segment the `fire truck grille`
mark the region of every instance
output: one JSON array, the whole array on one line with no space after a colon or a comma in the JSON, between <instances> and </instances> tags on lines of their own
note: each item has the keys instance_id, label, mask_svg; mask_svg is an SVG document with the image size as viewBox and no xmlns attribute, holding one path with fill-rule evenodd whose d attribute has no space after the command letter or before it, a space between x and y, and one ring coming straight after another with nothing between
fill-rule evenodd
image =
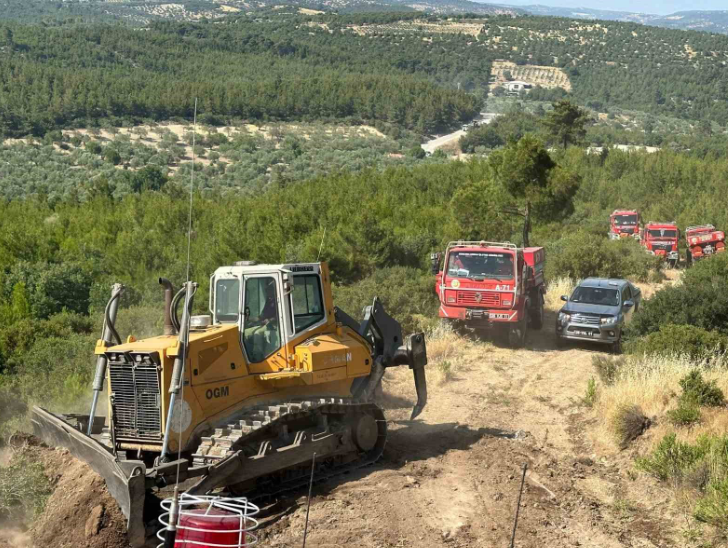
<instances>
[{"instance_id":1,"label":"fire truck grille","mask_svg":"<svg viewBox=\"0 0 728 548\"><path fill-rule=\"evenodd\" d=\"M494 292L488 292L484 291L480 292L476 291L458 291L457 296L457 304L462 305L487 306L500 306L501 302L500 293Z\"/></svg>"},{"instance_id":2,"label":"fire truck grille","mask_svg":"<svg viewBox=\"0 0 728 548\"><path fill-rule=\"evenodd\" d=\"M654 244L652 245L653 251L668 251L666 252L672 251L672 244Z\"/></svg>"},{"instance_id":3,"label":"fire truck grille","mask_svg":"<svg viewBox=\"0 0 728 548\"><path fill-rule=\"evenodd\" d=\"M156 365L109 362L109 370L110 390L112 394L112 408L117 438L129 438L153 441L162 440L160 398L160 385L158 369Z\"/></svg>"}]
</instances>

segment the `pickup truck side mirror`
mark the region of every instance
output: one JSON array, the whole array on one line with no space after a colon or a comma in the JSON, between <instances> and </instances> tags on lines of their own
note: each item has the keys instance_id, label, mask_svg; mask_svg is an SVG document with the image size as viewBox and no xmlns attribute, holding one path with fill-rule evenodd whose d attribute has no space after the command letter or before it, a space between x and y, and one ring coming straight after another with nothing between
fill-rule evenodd
<instances>
[{"instance_id":1,"label":"pickup truck side mirror","mask_svg":"<svg viewBox=\"0 0 728 548\"><path fill-rule=\"evenodd\" d=\"M567 295L563 295L559 298L561 298L561 300L566 302L568 301L568 297Z\"/></svg>"},{"instance_id":2,"label":"pickup truck side mirror","mask_svg":"<svg viewBox=\"0 0 728 548\"><path fill-rule=\"evenodd\" d=\"M627 309L631 308L633 307L635 303L631 300L628 300L623 303L623 307Z\"/></svg>"}]
</instances>

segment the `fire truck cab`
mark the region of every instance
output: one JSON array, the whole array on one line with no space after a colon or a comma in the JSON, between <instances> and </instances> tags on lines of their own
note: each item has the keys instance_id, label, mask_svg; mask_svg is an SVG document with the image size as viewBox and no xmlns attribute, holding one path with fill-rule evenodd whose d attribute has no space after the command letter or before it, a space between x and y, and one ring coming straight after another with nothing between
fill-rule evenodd
<instances>
[{"instance_id":1,"label":"fire truck cab","mask_svg":"<svg viewBox=\"0 0 728 548\"><path fill-rule=\"evenodd\" d=\"M639 211L635 210L615 210L610 216L610 224L609 239L616 240L629 237L640 238L640 232L641 220Z\"/></svg>"},{"instance_id":2,"label":"fire truck cab","mask_svg":"<svg viewBox=\"0 0 728 548\"><path fill-rule=\"evenodd\" d=\"M449 242L440 268L442 253L431 254L433 272L436 276L436 291L440 299L439 317L476 330L495 328L507 331L510 346L519 347L525 343L527 325L537 330L543 326L545 282L544 276L545 250L541 247L518 248L515 244L507 242L467 241Z\"/></svg>"},{"instance_id":3,"label":"fire truck cab","mask_svg":"<svg viewBox=\"0 0 728 548\"><path fill-rule=\"evenodd\" d=\"M646 223L642 232L641 245L651 254L662 257L672 268L677 265L679 258L678 250L679 230L675 222L654 222Z\"/></svg>"}]
</instances>

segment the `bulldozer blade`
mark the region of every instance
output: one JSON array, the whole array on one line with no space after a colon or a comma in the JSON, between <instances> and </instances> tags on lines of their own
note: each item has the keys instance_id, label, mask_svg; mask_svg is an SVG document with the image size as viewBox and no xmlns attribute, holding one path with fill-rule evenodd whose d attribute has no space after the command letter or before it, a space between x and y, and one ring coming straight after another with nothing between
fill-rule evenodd
<instances>
[{"instance_id":1,"label":"bulldozer blade","mask_svg":"<svg viewBox=\"0 0 728 548\"><path fill-rule=\"evenodd\" d=\"M145 541L145 528L143 518L145 495L145 483L146 467L142 461L119 461L107 447L78 430L59 417L37 406L33 407L31 419L35 435L48 445L54 447L59 446L66 447L74 457L85 462L105 480L108 490L117 502L122 512L127 519L127 531L129 543L135 548L143 546Z\"/></svg>"}]
</instances>

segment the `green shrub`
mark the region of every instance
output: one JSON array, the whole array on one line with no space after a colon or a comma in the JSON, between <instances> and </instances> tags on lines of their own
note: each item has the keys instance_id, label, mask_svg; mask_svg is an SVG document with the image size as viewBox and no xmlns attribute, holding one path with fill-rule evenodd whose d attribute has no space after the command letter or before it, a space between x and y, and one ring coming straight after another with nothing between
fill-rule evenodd
<instances>
[{"instance_id":1,"label":"green shrub","mask_svg":"<svg viewBox=\"0 0 728 548\"><path fill-rule=\"evenodd\" d=\"M582 403L588 407L592 407L596 403L597 397L597 387L595 378L590 378L587 384L587 387L585 395L582 399Z\"/></svg>"},{"instance_id":2,"label":"green shrub","mask_svg":"<svg viewBox=\"0 0 728 548\"><path fill-rule=\"evenodd\" d=\"M93 375L95 360L94 349L96 337L92 335L73 334L62 337L52 337L39 339L25 352L17 357L13 375L7 375L0 377L5 394L11 394L19 400L28 404L41 403L55 411L64 412L79 411L85 409L90 393L90 385ZM2 415L0 421L12 418Z\"/></svg>"},{"instance_id":3,"label":"green shrub","mask_svg":"<svg viewBox=\"0 0 728 548\"><path fill-rule=\"evenodd\" d=\"M709 449L708 445L703 438L695 445L678 441L675 432L665 436L655 449L652 454L646 457L636 459L636 467L664 481L670 479L680 479L705 457Z\"/></svg>"},{"instance_id":4,"label":"green shrub","mask_svg":"<svg viewBox=\"0 0 728 548\"><path fill-rule=\"evenodd\" d=\"M725 405L725 398L721 389L717 387L715 380L706 382L699 370L693 370L678 382L683 390L681 397L684 401L693 403L700 406L718 407Z\"/></svg>"},{"instance_id":5,"label":"green shrub","mask_svg":"<svg viewBox=\"0 0 728 548\"><path fill-rule=\"evenodd\" d=\"M334 300L337 306L351 316L360 320L364 307L371 305L375 296L379 297L386 311L401 323L405 334L415 330L418 324L416 316L437 317L438 302L434 289L434 278L414 268L400 267L392 267L378 270L370 276L357 283L347 286L334 286Z\"/></svg>"},{"instance_id":6,"label":"green shrub","mask_svg":"<svg viewBox=\"0 0 728 548\"><path fill-rule=\"evenodd\" d=\"M661 264L659 259L644 252L637 242L631 239L616 241L611 241L604 237L580 231L566 236L547 246L547 258L546 272L548 280L563 276L575 279L582 279L592 276L603 277L630 278L646 282L651 272L660 268Z\"/></svg>"},{"instance_id":7,"label":"green shrub","mask_svg":"<svg viewBox=\"0 0 728 548\"><path fill-rule=\"evenodd\" d=\"M669 410L667 413L668 419L671 423L677 426L687 426L700 422L701 416L700 407L693 402L681 401L676 409Z\"/></svg>"},{"instance_id":8,"label":"green shrub","mask_svg":"<svg viewBox=\"0 0 728 548\"><path fill-rule=\"evenodd\" d=\"M705 495L697 503L694 512L694 517L700 521L712 524L725 530L728 526L728 477L724 477L719 481L714 481L710 482L705 490Z\"/></svg>"},{"instance_id":9,"label":"green shrub","mask_svg":"<svg viewBox=\"0 0 728 548\"><path fill-rule=\"evenodd\" d=\"M92 330L92 321L90 317L68 312L63 313L52 316L47 320L35 320L28 317L5 326L0 326L0 370L13 370L22 365L24 354L39 340L52 337L57 338L66 338L78 334L89 334Z\"/></svg>"},{"instance_id":10,"label":"green shrub","mask_svg":"<svg viewBox=\"0 0 728 548\"><path fill-rule=\"evenodd\" d=\"M626 360L624 356L614 357L599 355L592 356L592 364L595 368L600 378L604 384L608 386L613 384L616 380L619 369L625 364Z\"/></svg>"},{"instance_id":11,"label":"green shrub","mask_svg":"<svg viewBox=\"0 0 728 548\"><path fill-rule=\"evenodd\" d=\"M5 467L0 466L0 517L0 521L23 520L27 519L31 520L42 511L51 492L51 485L49 479L45 476L42 464L26 455L19 453L12 458L9 466Z\"/></svg>"},{"instance_id":12,"label":"green shrub","mask_svg":"<svg viewBox=\"0 0 728 548\"><path fill-rule=\"evenodd\" d=\"M446 360L438 364L438 370L443 374L442 381L447 382L453 379L452 364Z\"/></svg>"},{"instance_id":13,"label":"green shrub","mask_svg":"<svg viewBox=\"0 0 728 548\"><path fill-rule=\"evenodd\" d=\"M695 286L716 285L725 289L726 280L728 280L728 253L722 253L706 259L699 261L691 268L685 271L683 275L683 283L689 286Z\"/></svg>"},{"instance_id":14,"label":"green shrub","mask_svg":"<svg viewBox=\"0 0 728 548\"><path fill-rule=\"evenodd\" d=\"M665 436L650 456L636 459L636 466L663 481L670 480L677 486L686 485L697 490L701 495L694 508L695 519L723 528L728 527L728 436L702 435L692 444L678 441L673 433Z\"/></svg>"},{"instance_id":15,"label":"green shrub","mask_svg":"<svg viewBox=\"0 0 728 548\"><path fill-rule=\"evenodd\" d=\"M728 284L721 287L709 285L693 285L683 284L678 286L667 287L659 291L651 298L644 303L627 328L626 337L629 340L657 332L664 326L670 325L691 326L707 331L716 331L728 333ZM701 339L697 331L687 329L682 332L690 340L696 340ZM696 347L704 347L701 343Z\"/></svg>"},{"instance_id":16,"label":"green shrub","mask_svg":"<svg viewBox=\"0 0 728 548\"><path fill-rule=\"evenodd\" d=\"M0 278L0 297L7 301L11 296L13 291L20 283L24 284L30 304L32 315L36 318L44 319L65 310L83 314L88 313L91 276L79 264L68 262L61 263L31 262L18 261L4 277Z\"/></svg>"},{"instance_id":17,"label":"green shrub","mask_svg":"<svg viewBox=\"0 0 728 548\"><path fill-rule=\"evenodd\" d=\"M626 345L626 349L629 353L636 354L675 355L679 354L686 355L693 359L709 359L719 353L725 352L728 347L728 336L691 325L663 325L657 331L636 339L630 340Z\"/></svg>"}]
</instances>

